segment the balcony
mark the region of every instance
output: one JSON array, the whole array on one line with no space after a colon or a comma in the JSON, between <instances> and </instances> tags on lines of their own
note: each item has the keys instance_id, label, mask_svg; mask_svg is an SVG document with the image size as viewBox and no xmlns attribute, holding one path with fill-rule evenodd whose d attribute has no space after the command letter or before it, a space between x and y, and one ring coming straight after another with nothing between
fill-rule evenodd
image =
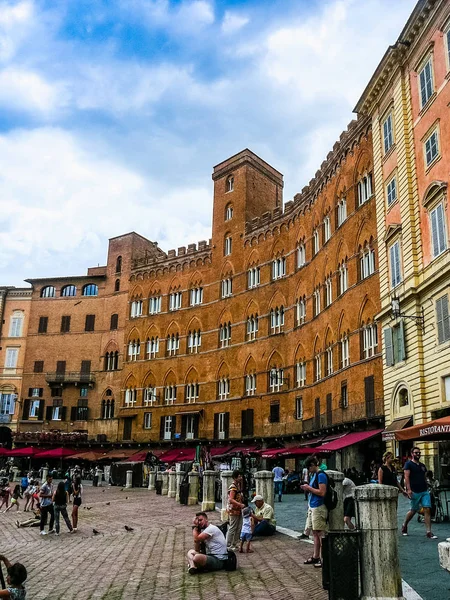
<instances>
[{"instance_id":1,"label":"balcony","mask_svg":"<svg viewBox=\"0 0 450 600\"><path fill-rule=\"evenodd\" d=\"M379 418L384 416L384 398L376 398L374 401L366 403L352 404L346 407L340 407L319 416L303 420L303 432L310 432L317 431L321 429L337 425L352 423L374 418Z\"/></svg>"},{"instance_id":2,"label":"balcony","mask_svg":"<svg viewBox=\"0 0 450 600\"><path fill-rule=\"evenodd\" d=\"M67 384L83 384L94 385L95 381L95 375L90 372L65 372L61 373L57 372L47 372L45 378L47 383L52 384L52 383Z\"/></svg>"}]
</instances>

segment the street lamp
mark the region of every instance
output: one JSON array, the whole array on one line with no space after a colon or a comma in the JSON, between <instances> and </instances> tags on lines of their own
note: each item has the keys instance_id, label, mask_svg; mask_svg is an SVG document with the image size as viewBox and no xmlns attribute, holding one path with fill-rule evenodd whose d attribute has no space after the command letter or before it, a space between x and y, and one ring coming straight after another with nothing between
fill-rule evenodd
<instances>
[{"instance_id":1,"label":"street lamp","mask_svg":"<svg viewBox=\"0 0 450 600\"><path fill-rule=\"evenodd\" d=\"M393 319L400 318L410 319L415 321L417 325L421 327L423 332L425 327L424 322L424 310L422 306L420 310L422 314L418 315L408 315L401 312L400 302L400 298L394 295L391 299L391 311Z\"/></svg>"}]
</instances>

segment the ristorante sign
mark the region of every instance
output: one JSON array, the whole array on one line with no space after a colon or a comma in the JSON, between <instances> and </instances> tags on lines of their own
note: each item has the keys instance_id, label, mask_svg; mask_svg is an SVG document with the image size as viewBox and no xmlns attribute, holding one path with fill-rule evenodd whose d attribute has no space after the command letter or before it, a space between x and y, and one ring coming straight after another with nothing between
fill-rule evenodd
<instances>
[{"instance_id":1,"label":"ristorante sign","mask_svg":"<svg viewBox=\"0 0 450 600\"><path fill-rule=\"evenodd\" d=\"M450 434L450 425L434 425L432 426L421 428L419 430L419 436L422 437L434 435L438 435L444 433Z\"/></svg>"}]
</instances>

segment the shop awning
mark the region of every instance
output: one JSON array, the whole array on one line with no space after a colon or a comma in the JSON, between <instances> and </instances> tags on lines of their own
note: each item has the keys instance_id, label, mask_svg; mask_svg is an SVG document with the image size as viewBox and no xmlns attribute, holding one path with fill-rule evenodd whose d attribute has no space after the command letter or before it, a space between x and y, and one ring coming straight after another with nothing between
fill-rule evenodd
<instances>
[{"instance_id":1,"label":"shop awning","mask_svg":"<svg viewBox=\"0 0 450 600\"><path fill-rule=\"evenodd\" d=\"M412 420L411 415L406 417L398 418L391 423L382 433L382 441L388 441L395 440L395 432L403 429L409 425Z\"/></svg>"},{"instance_id":2,"label":"shop awning","mask_svg":"<svg viewBox=\"0 0 450 600\"><path fill-rule=\"evenodd\" d=\"M144 462L146 459L149 452L148 450L142 450L132 455L124 460L123 462Z\"/></svg>"},{"instance_id":3,"label":"shop awning","mask_svg":"<svg viewBox=\"0 0 450 600\"><path fill-rule=\"evenodd\" d=\"M321 445L316 451L322 452L325 451L337 451L349 446L366 441L367 440L380 434L384 430L380 429L361 432L353 432L346 435L340 438L330 442L326 444Z\"/></svg>"},{"instance_id":4,"label":"shop awning","mask_svg":"<svg viewBox=\"0 0 450 600\"><path fill-rule=\"evenodd\" d=\"M322 450L322 447L316 448L318 447L308 447L304 446L302 447L293 448L289 449L285 449L281 455L284 458L299 456L306 456L316 454L325 454L329 453L329 450Z\"/></svg>"},{"instance_id":5,"label":"shop awning","mask_svg":"<svg viewBox=\"0 0 450 600\"><path fill-rule=\"evenodd\" d=\"M88 451L79 452L70 456L70 460L77 460L84 461L95 462L101 459L105 455L105 451L100 451L90 450Z\"/></svg>"},{"instance_id":6,"label":"shop awning","mask_svg":"<svg viewBox=\"0 0 450 600\"><path fill-rule=\"evenodd\" d=\"M306 446L308 447L313 446L322 442L326 436L322 435L314 438L304 440L297 445L300 447Z\"/></svg>"},{"instance_id":7,"label":"shop awning","mask_svg":"<svg viewBox=\"0 0 450 600\"><path fill-rule=\"evenodd\" d=\"M196 452L195 448L174 448L164 453L159 456L159 462L172 463L186 461L194 461Z\"/></svg>"},{"instance_id":8,"label":"shop awning","mask_svg":"<svg viewBox=\"0 0 450 600\"><path fill-rule=\"evenodd\" d=\"M17 448L13 450L8 450L6 455L8 456L21 457L33 457L38 454L43 452L44 450L43 448L33 447L24 447L22 448Z\"/></svg>"},{"instance_id":9,"label":"shop awning","mask_svg":"<svg viewBox=\"0 0 450 600\"><path fill-rule=\"evenodd\" d=\"M395 438L400 441L411 440L427 440L431 441L450 440L450 415L436 420L420 424L401 430L395 432Z\"/></svg>"},{"instance_id":10,"label":"shop awning","mask_svg":"<svg viewBox=\"0 0 450 600\"><path fill-rule=\"evenodd\" d=\"M6 456L8 455L10 451L4 448L0 448L0 456Z\"/></svg>"},{"instance_id":11,"label":"shop awning","mask_svg":"<svg viewBox=\"0 0 450 600\"><path fill-rule=\"evenodd\" d=\"M229 446L216 447L210 448L209 453L212 459L213 458L218 457L227 453L234 448L235 448L235 445L227 445Z\"/></svg>"},{"instance_id":12,"label":"shop awning","mask_svg":"<svg viewBox=\"0 0 450 600\"><path fill-rule=\"evenodd\" d=\"M53 449L50 450L42 451L38 454L35 455L36 458L41 459L61 459L69 457L77 453L77 450L61 447Z\"/></svg>"},{"instance_id":13,"label":"shop awning","mask_svg":"<svg viewBox=\"0 0 450 600\"><path fill-rule=\"evenodd\" d=\"M275 449L271 449L261 450L259 451L259 455L263 458L274 458L278 457L282 454L288 452L288 449L284 448L279 448Z\"/></svg>"},{"instance_id":14,"label":"shop awning","mask_svg":"<svg viewBox=\"0 0 450 600\"><path fill-rule=\"evenodd\" d=\"M102 456L99 460L109 460L107 459L116 460L122 460L136 453L136 449L115 449L108 452Z\"/></svg>"}]
</instances>

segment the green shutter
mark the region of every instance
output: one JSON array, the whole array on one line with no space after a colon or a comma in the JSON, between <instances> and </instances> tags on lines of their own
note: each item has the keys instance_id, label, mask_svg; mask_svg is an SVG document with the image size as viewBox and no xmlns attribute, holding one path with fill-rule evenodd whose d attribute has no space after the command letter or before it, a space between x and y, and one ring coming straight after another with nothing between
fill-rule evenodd
<instances>
[{"instance_id":1,"label":"green shutter","mask_svg":"<svg viewBox=\"0 0 450 600\"><path fill-rule=\"evenodd\" d=\"M441 299L442 303L442 315L443 331L444 341L448 341L450 338L450 324L448 306L448 296L446 295Z\"/></svg>"},{"instance_id":2,"label":"green shutter","mask_svg":"<svg viewBox=\"0 0 450 600\"><path fill-rule=\"evenodd\" d=\"M399 362L406 360L406 342L405 338L404 323L402 319L398 326L397 338L398 342L398 348L397 357Z\"/></svg>"},{"instance_id":3,"label":"green shutter","mask_svg":"<svg viewBox=\"0 0 450 600\"><path fill-rule=\"evenodd\" d=\"M442 343L445 341L444 330L444 311L443 309L444 299L447 299L447 296L443 296L445 297L439 298L436 302L436 319L438 335L438 343ZM448 314L448 305L447 307L447 316Z\"/></svg>"},{"instance_id":4,"label":"green shutter","mask_svg":"<svg viewBox=\"0 0 450 600\"><path fill-rule=\"evenodd\" d=\"M394 364L393 333L391 327L384 328L384 342L385 346L386 366L393 366Z\"/></svg>"}]
</instances>

